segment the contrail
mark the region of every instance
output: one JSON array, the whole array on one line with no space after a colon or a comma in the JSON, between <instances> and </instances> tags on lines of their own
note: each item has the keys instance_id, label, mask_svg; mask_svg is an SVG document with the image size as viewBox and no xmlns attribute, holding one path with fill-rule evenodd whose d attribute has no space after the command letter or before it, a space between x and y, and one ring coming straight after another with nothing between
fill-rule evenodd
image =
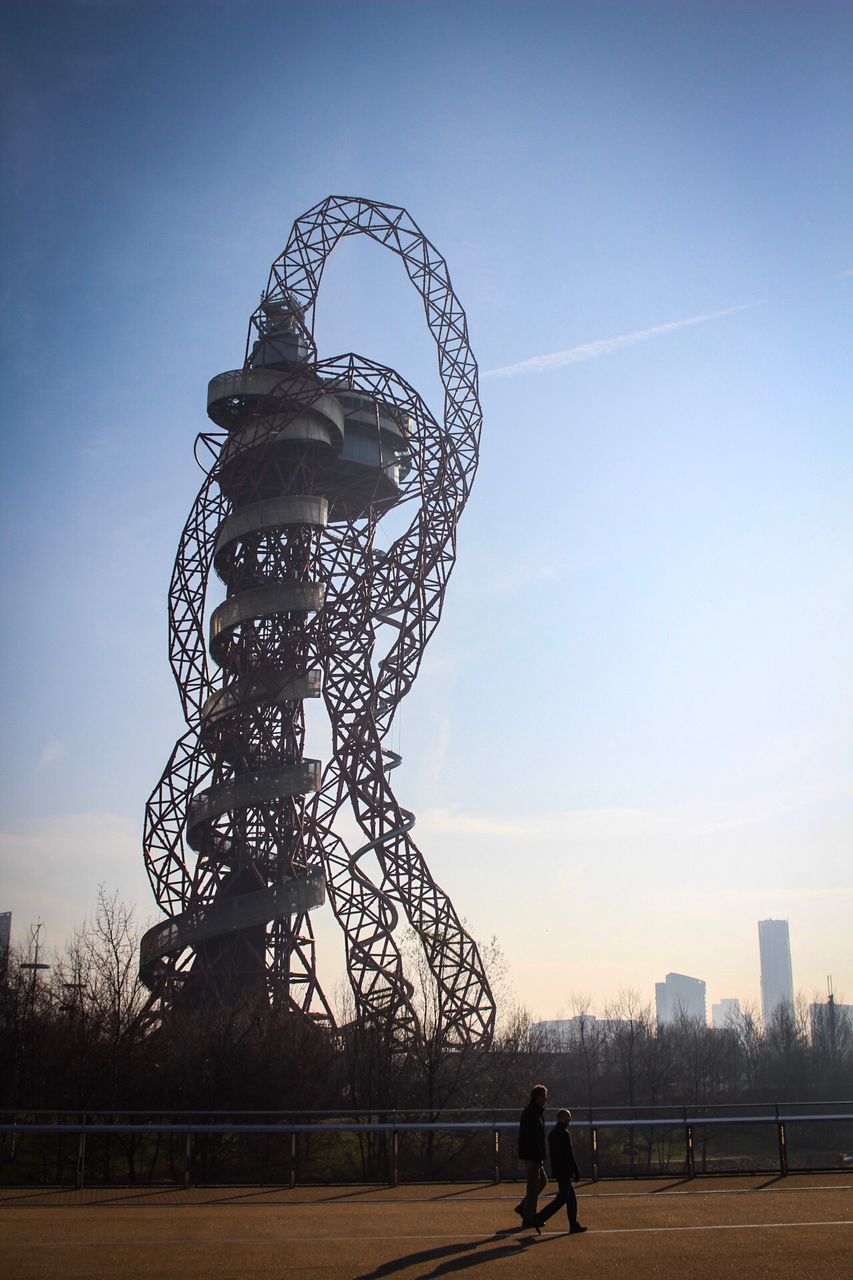
<instances>
[{"instance_id":1,"label":"contrail","mask_svg":"<svg viewBox=\"0 0 853 1280\"><path fill-rule=\"evenodd\" d=\"M537 355L516 363L485 371L482 377L511 377L527 373L540 373L546 370L576 364L608 355L625 347L635 345L656 337L689 327L735 314L759 306L761 302L753 302L666 323L646 329L586 343L553 353Z\"/></svg>"}]
</instances>

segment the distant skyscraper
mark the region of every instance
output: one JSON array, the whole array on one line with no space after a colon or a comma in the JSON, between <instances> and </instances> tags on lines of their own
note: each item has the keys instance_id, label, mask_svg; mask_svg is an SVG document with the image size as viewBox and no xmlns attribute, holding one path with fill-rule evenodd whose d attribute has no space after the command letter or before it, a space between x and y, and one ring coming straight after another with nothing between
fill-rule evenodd
<instances>
[{"instance_id":1,"label":"distant skyscraper","mask_svg":"<svg viewBox=\"0 0 853 1280\"><path fill-rule=\"evenodd\" d=\"M0 915L0 964L4 960L10 946L11 932L11 912L2 912Z\"/></svg>"},{"instance_id":2,"label":"distant skyscraper","mask_svg":"<svg viewBox=\"0 0 853 1280\"><path fill-rule=\"evenodd\" d=\"M793 1006L793 985L788 920L767 919L758 922L761 975L762 1012L765 1025L770 1022L776 1009L783 1003Z\"/></svg>"},{"instance_id":3,"label":"distant skyscraper","mask_svg":"<svg viewBox=\"0 0 853 1280\"><path fill-rule=\"evenodd\" d=\"M712 1026L716 1029L723 1029L738 1021L741 1015L741 1007L739 998L723 998L717 1003L712 1004Z\"/></svg>"},{"instance_id":4,"label":"distant skyscraper","mask_svg":"<svg viewBox=\"0 0 853 1280\"><path fill-rule=\"evenodd\" d=\"M677 973L668 973L664 982L655 984L656 1013L658 1022L662 1024L674 1023L681 1014L699 1019L704 1026L706 1019L706 985L704 981Z\"/></svg>"}]
</instances>

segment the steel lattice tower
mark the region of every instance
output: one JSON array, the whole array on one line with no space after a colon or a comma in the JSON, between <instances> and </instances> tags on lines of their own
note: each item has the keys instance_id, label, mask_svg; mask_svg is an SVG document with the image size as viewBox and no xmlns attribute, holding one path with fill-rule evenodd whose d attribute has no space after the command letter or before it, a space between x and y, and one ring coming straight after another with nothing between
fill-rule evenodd
<instances>
[{"instance_id":1,"label":"steel lattice tower","mask_svg":"<svg viewBox=\"0 0 853 1280\"><path fill-rule=\"evenodd\" d=\"M310 910L328 897L344 934L348 970L360 1019L390 1021L403 1036L417 1020L394 932L402 911L425 949L450 1043L487 1042L494 1027L494 1004L478 951L411 837L415 817L397 802L387 776L400 758L385 746L396 711L415 679L427 641L436 627L455 554L455 531L476 470L481 419L476 364L469 347L465 315L451 287L446 263L404 210L360 198L330 197L297 220L250 323L244 366L210 381L207 412L218 430L198 436L205 478L181 537L169 592L170 657L187 724L145 809L144 851L154 894L167 918L143 938L140 973L160 1005L196 1007L249 996L332 1022L332 1012L317 980ZM441 425L418 395L395 371L353 354L319 361L313 338L314 311L324 264L340 238L366 235L397 254L422 298L446 396ZM304 699L323 697L333 733L328 763L304 758ZM375 548L376 525L390 509L409 506L409 526L385 553ZM343 812L353 815L364 838L352 851L335 826ZM211 568L225 587L225 596L204 621Z\"/></svg>"}]
</instances>

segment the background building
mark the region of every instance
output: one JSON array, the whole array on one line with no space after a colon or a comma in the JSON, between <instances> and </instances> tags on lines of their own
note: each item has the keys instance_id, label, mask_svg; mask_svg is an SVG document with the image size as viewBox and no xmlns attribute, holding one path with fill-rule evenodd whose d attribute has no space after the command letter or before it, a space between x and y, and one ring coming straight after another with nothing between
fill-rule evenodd
<instances>
[{"instance_id":1,"label":"background building","mask_svg":"<svg viewBox=\"0 0 853 1280\"><path fill-rule=\"evenodd\" d=\"M11 921L12 917L11 912L2 912L0 915L0 963L4 959L10 947L11 931Z\"/></svg>"},{"instance_id":2,"label":"background building","mask_svg":"<svg viewBox=\"0 0 853 1280\"><path fill-rule=\"evenodd\" d=\"M739 1020L741 1013L741 1007L739 998L723 998L717 1003L712 1004L712 1026L716 1029L722 1029Z\"/></svg>"},{"instance_id":3,"label":"background building","mask_svg":"<svg viewBox=\"0 0 853 1280\"><path fill-rule=\"evenodd\" d=\"M783 1003L793 1006L793 985L788 920L767 919L758 922L761 976L762 1015L765 1025L770 1022L776 1009Z\"/></svg>"},{"instance_id":4,"label":"background building","mask_svg":"<svg viewBox=\"0 0 853 1280\"><path fill-rule=\"evenodd\" d=\"M631 1025L631 1019L621 1018L598 1017L592 1014L582 1014L566 1018L543 1020L532 1024L532 1031L538 1038L540 1049L562 1051L581 1043L584 1037L592 1039L614 1034Z\"/></svg>"},{"instance_id":5,"label":"background building","mask_svg":"<svg viewBox=\"0 0 853 1280\"><path fill-rule=\"evenodd\" d=\"M532 1030L550 1047L566 1048L578 1041L582 1025L589 1027L597 1022L595 1015L585 1015L541 1021L533 1024Z\"/></svg>"},{"instance_id":6,"label":"background building","mask_svg":"<svg viewBox=\"0 0 853 1280\"><path fill-rule=\"evenodd\" d=\"M702 980L676 973L668 973L664 982L655 984L656 1013L658 1022L662 1024L672 1023L681 1015L699 1019L704 1025L706 1021L706 983Z\"/></svg>"},{"instance_id":7,"label":"background building","mask_svg":"<svg viewBox=\"0 0 853 1280\"><path fill-rule=\"evenodd\" d=\"M810 1029L813 1043L825 1043L833 1046L837 1044L839 1037L845 1037L853 1032L853 1005L837 1003L831 995L826 1002L816 1002L809 1005Z\"/></svg>"}]
</instances>

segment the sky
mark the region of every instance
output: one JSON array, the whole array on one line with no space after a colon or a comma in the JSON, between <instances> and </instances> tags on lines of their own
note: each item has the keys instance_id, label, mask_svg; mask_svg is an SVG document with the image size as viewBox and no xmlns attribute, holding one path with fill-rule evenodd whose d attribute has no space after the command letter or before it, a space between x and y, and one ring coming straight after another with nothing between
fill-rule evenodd
<instances>
[{"instance_id":1,"label":"sky","mask_svg":"<svg viewBox=\"0 0 853 1280\"><path fill-rule=\"evenodd\" d=\"M415 838L475 937L500 940L515 998L542 1019L568 1013L581 994L600 1012L628 987L651 1003L656 982L673 970L705 979L709 999L758 1000L758 919L789 919L795 986L812 999L832 973L837 998L853 1001L853 807L851 305L853 294L853 8L837 3L263 3L7 2L3 7L3 263L2 602L0 910L12 910L15 940L41 919L44 946L60 946L105 885L156 919L141 852L141 815L183 724L166 654L166 592L179 536L201 478L192 456L210 376L241 364L247 320L296 216L332 192L403 204L447 258L480 366L484 424L479 473L463 521L443 619L392 734L405 759L393 780L399 802L419 815ZM390 253L352 240L332 257L319 295L317 336L322 357L353 350L394 367L440 409L435 355L416 295ZM331 989L344 971L341 938L327 907L317 916L320 974Z\"/></svg>"}]
</instances>

